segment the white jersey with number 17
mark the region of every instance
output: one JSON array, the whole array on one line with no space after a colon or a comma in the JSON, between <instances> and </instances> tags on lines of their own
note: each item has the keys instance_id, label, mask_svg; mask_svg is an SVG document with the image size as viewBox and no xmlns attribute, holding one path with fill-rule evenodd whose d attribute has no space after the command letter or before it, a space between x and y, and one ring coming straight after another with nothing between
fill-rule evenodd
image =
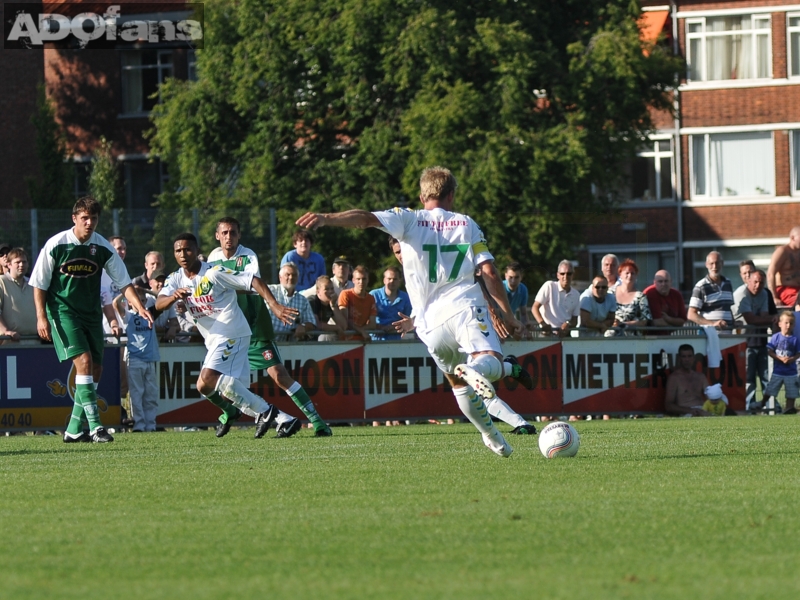
<instances>
[{"instance_id":1,"label":"white jersey with number 17","mask_svg":"<svg viewBox=\"0 0 800 600\"><path fill-rule=\"evenodd\" d=\"M493 259L479 226L468 216L438 208L428 210L394 209L372 213L380 220L383 229L400 242L403 259L403 267L407 288L416 317L415 325L422 331L431 330L465 308L473 306L485 306L486 302L479 285L475 281L475 270L479 264Z\"/></svg>"}]
</instances>

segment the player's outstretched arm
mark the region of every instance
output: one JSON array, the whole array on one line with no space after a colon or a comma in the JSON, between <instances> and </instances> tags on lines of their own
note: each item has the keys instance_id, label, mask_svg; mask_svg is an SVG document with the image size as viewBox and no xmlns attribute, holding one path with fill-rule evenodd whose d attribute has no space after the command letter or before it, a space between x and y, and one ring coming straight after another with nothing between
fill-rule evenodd
<instances>
[{"instance_id":1,"label":"player's outstretched arm","mask_svg":"<svg viewBox=\"0 0 800 600\"><path fill-rule=\"evenodd\" d=\"M154 323L152 315L144 306L139 298L138 294L133 286L129 284L122 289L121 292L140 317L148 322L150 328L152 329Z\"/></svg>"},{"instance_id":2,"label":"player's outstretched arm","mask_svg":"<svg viewBox=\"0 0 800 600\"><path fill-rule=\"evenodd\" d=\"M157 297L155 307L157 312L162 312L166 310L175 303L186 298L190 294L190 290L187 288L178 288L171 294L161 294Z\"/></svg>"},{"instance_id":3,"label":"player's outstretched arm","mask_svg":"<svg viewBox=\"0 0 800 600\"><path fill-rule=\"evenodd\" d=\"M371 212L360 209L352 209L352 210L336 213L306 213L295 222L300 227L313 230L324 226L350 228L357 228L380 227L381 224L378 218Z\"/></svg>"},{"instance_id":4,"label":"player's outstretched arm","mask_svg":"<svg viewBox=\"0 0 800 600\"><path fill-rule=\"evenodd\" d=\"M255 275L252 280L251 286L265 301L274 315L282 322L287 325L292 324L299 313L297 309L286 306L278 302L263 280Z\"/></svg>"}]
</instances>

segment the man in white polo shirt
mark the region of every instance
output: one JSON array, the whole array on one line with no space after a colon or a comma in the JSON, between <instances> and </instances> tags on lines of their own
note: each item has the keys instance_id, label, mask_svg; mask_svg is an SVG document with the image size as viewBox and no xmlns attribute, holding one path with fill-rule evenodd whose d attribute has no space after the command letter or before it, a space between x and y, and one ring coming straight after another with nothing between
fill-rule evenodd
<instances>
[{"instance_id":1,"label":"man in white polo shirt","mask_svg":"<svg viewBox=\"0 0 800 600\"><path fill-rule=\"evenodd\" d=\"M549 281L542 285L536 296L531 311L536 322L543 332L547 334L554 333L560 337L566 337L570 335L570 330L577 326L577 320L580 313L580 294L571 286L574 270L572 263L567 260L563 260L558 264L557 281Z\"/></svg>"}]
</instances>

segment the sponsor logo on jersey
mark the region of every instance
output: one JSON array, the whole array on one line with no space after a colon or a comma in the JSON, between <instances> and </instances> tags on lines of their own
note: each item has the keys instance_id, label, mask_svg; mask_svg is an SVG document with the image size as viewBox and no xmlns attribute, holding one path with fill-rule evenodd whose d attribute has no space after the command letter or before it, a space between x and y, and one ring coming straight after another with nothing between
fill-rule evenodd
<instances>
[{"instance_id":1,"label":"sponsor logo on jersey","mask_svg":"<svg viewBox=\"0 0 800 600\"><path fill-rule=\"evenodd\" d=\"M99 265L95 262L86 258L77 258L66 261L60 265L59 270L63 275L78 278L87 278L96 275L100 270Z\"/></svg>"},{"instance_id":2,"label":"sponsor logo on jersey","mask_svg":"<svg viewBox=\"0 0 800 600\"><path fill-rule=\"evenodd\" d=\"M205 275L200 281L196 289L194 290L193 297L198 298L204 296L209 295L213 287L213 284Z\"/></svg>"},{"instance_id":3,"label":"sponsor logo on jersey","mask_svg":"<svg viewBox=\"0 0 800 600\"><path fill-rule=\"evenodd\" d=\"M95 244L91 244L90 247L90 253L91 255L95 255L97 252L97 248Z\"/></svg>"}]
</instances>

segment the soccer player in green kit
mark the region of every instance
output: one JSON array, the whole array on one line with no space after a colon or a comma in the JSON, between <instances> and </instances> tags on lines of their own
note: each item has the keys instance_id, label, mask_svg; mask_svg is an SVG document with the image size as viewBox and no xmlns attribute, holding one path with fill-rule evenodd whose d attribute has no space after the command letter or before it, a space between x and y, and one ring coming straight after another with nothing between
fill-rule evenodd
<instances>
[{"instance_id":1,"label":"soccer player in green kit","mask_svg":"<svg viewBox=\"0 0 800 600\"><path fill-rule=\"evenodd\" d=\"M292 378L283 364L275 343L271 317L264 302L259 296L251 294L238 295L238 303L252 329L252 335L248 355L251 370L266 369L268 374L279 387L285 391L314 427L316 437L328 437L332 435L331 430L318 414L311 399L299 383ZM213 265L220 265L235 271L252 271L255 275L260 276L258 258L253 251L239 244L241 233L239 222L233 217L223 217L217 224L215 236L221 246L209 253L208 262ZM229 430L233 422L241 416L239 410L222 397L214 398L209 396L210 401L223 410L216 432L218 437L224 436ZM301 427L298 419L282 422L279 415L277 421L277 437L290 437ZM257 426L255 436L260 439L266 432L266 428Z\"/></svg>"},{"instance_id":2,"label":"soccer player in green kit","mask_svg":"<svg viewBox=\"0 0 800 600\"><path fill-rule=\"evenodd\" d=\"M29 283L34 289L38 333L41 338L53 342L60 362L72 359L76 372L76 388L72 413L63 441L67 443L82 442L106 443L114 440L100 422L95 387L101 376L104 346L103 317L100 299L101 276L104 269L119 288L135 311L152 326L152 317L139 300L123 262L106 239L95 232L102 206L90 196L79 198L73 208L73 227L50 238L41 251L32 272ZM85 415L91 429L88 435L82 431L81 421Z\"/></svg>"}]
</instances>

